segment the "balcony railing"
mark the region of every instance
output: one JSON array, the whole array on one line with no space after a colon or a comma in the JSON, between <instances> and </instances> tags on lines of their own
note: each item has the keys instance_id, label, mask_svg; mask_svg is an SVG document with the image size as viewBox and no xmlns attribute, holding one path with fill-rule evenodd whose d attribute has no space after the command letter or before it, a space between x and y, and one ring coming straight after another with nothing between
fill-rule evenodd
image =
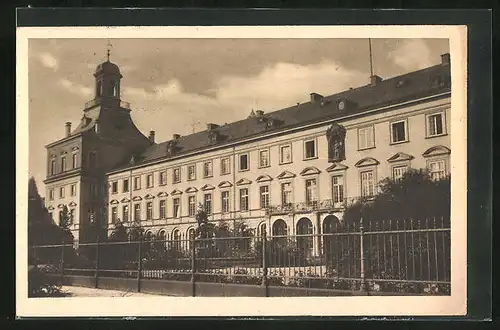
<instances>
[{"instance_id":1,"label":"balcony railing","mask_svg":"<svg viewBox=\"0 0 500 330\"><path fill-rule=\"evenodd\" d=\"M120 100L112 99L104 100L101 98L96 98L85 103L85 109L88 109L96 106L103 103L104 102L111 105L115 105L119 104L120 107L126 109L130 109L130 104L131 103Z\"/></svg>"},{"instance_id":2,"label":"balcony railing","mask_svg":"<svg viewBox=\"0 0 500 330\"><path fill-rule=\"evenodd\" d=\"M278 214L301 213L305 213L319 211L333 211L342 210L360 199L357 196L352 198L345 198L343 202L338 203L334 203L333 199L328 199L320 201L312 201L308 203L303 202L297 203L291 203L280 205L269 206L265 212L269 215Z\"/></svg>"}]
</instances>

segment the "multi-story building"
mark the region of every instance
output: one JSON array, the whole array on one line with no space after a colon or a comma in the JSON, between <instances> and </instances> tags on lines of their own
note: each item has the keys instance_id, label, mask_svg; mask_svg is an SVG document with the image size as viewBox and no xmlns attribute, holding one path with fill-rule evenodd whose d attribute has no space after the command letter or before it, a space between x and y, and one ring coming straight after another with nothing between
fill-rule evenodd
<instances>
[{"instance_id":1,"label":"multi-story building","mask_svg":"<svg viewBox=\"0 0 500 330\"><path fill-rule=\"evenodd\" d=\"M115 107L108 108L109 117L100 116L102 105L94 99L91 107L85 113L91 120L64 139L49 146L49 163L57 156L56 168L61 161L63 144L68 155L79 148L87 155L94 149L100 151L99 176L88 176L85 168L78 167L70 173L50 175L46 181L48 193L47 205L55 209L60 205L73 203L80 216L75 222L81 231L87 220L90 195L80 196L88 180L108 190L98 197L102 210L107 210L107 222L109 231L116 222L142 221L149 235L171 239L190 236L197 225L195 215L200 202L209 213L211 221L244 220L260 234L265 227L271 234L317 234L329 231L335 222L341 221L346 203L355 198L377 194L378 181L386 177L400 178L409 168L429 168L435 178L447 175L450 169L450 55L443 53L440 64L421 70L385 80L374 75L368 85L327 96L310 93L310 101L274 112L252 111L248 118L224 125L208 123L206 130L185 136L174 134L171 140L156 144L152 130L147 140L130 121L129 109L119 106L119 91L111 94ZM106 126L115 133L118 113L123 119L123 134L108 140L102 136ZM311 240L309 248L317 253L320 246L319 241ZM80 132L87 132L91 147L87 146ZM70 196L71 184L76 184L77 197ZM62 198L58 192L64 185L67 191ZM97 119L102 128L98 130L94 127ZM100 88L96 79L96 92Z\"/></svg>"}]
</instances>

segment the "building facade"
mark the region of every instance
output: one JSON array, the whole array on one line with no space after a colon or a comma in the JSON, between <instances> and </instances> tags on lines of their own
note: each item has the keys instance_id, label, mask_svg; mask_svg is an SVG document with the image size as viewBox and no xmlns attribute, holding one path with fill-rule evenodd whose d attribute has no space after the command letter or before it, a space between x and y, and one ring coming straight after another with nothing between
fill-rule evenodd
<instances>
[{"instance_id":1,"label":"building facade","mask_svg":"<svg viewBox=\"0 0 500 330\"><path fill-rule=\"evenodd\" d=\"M439 65L386 80L374 75L368 85L327 96L311 93L309 102L273 112L254 111L244 120L223 125L207 124L206 130L185 136L174 134L171 140L156 144L152 130L148 139L138 131L130 120L129 109L117 106L108 109L109 117L93 115L103 127L114 127L114 113L123 113L129 126L127 133L108 141L90 128L88 135L72 133L66 138L48 146L48 162L64 152L68 154L81 149L86 156L96 148L103 160L98 167L100 172L94 176L88 175L85 166L64 174L49 175L46 184L48 191L46 205L54 210L63 205L70 205L78 212L74 227L81 233L89 219L88 206L94 196L99 199L103 222L110 232L116 222L130 223L139 220L148 235L166 239L178 239L192 235L197 225L195 215L200 203L209 212L211 221L245 221L260 234L264 230L273 235L296 234L318 234L330 231L334 223L342 220L343 211L348 203L360 197L369 197L377 193L379 180L388 177L399 178L410 168L428 168L436 179L450 173L450 56L445 53ZM107 187L100 195L86 194L88 182L95 182L100 187ZM310 240L310 252L318 253L321 245L319 240ZM62 187L78 194L49 195ZM119 100L119 92L112 93L110 98ZM102 105L95 105L96 112L103 112ZM99 78L95 90L99 90Z\"/></svg>"}]
</instances>

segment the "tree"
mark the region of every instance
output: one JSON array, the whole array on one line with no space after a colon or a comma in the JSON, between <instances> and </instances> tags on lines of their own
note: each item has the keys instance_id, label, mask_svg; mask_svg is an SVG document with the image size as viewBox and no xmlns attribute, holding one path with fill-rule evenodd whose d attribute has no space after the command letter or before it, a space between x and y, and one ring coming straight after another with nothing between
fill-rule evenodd
<instances>
[{"instance_id":1,"label":"tree","mask_svg":"<svg viewBox=\"0 0 500 330\"><path fill-rule=\"evenodd\" d=\"M118 221L119 222L115 223L114 228L109 237L109 241L114 242L124 242L128 240L128 236L127 229L122 222Z\"/></svg>"}]
</instances>

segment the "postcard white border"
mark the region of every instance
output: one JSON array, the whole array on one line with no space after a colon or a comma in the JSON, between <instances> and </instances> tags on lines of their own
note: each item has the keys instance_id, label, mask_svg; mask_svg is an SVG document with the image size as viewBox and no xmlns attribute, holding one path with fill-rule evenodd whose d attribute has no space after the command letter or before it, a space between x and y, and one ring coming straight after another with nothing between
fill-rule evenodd
<instances>
[{"instance_id":1,"label":"postcard white border","mask_svg":"<svg viewBox=\"0 0 500 330\"><path fill-rule=\"evenodd\" d=\"M43 28L17 28L16 85L17 108L16 113L16 310L17 317L120 316L293 316L449 316L466 314L467 200L467 134L466 130L467 60L466 26L283 26L193 27L180 26L176 27L65 27ZM448 38L450 42L452 80L451 113L451 169L452 173L451 270L451 296L425 297L383 297L377 296L359 297L229 298L176 297L72 298L27 298L27 220L28 152L28 38Z\"/></svg>"}]
</instances>

